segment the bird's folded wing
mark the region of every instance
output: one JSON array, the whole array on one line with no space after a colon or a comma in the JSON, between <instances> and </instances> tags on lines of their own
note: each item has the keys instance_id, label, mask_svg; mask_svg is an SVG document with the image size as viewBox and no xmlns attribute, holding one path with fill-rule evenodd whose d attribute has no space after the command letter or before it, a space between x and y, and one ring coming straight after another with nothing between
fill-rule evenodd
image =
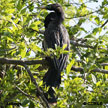
<instances>
[{"instance_id":1,"label":"bird's folded wing","mask_svg":"<svg viewBox=\"0 0 108 108\"><path fill-rule=\"evenodd\" d=\"M55 49L55 45L62 47L63 47L64 44L68 44L68 42L66 39L67 37L66 38L64 37L65 33L63 36L63 33L60 33L60 30L53 30L50 28L49 28L45 31L45 35L44 33L45 37L44 41L45 39L44 45L45 43L44 47L51 48ZM60 54L60 56L58 59L55 55L53 58L54 65L57 70L61 72L64 68L66 64L67 58L68 60L68 55L66 54ZM66 32L64 31L63 31L64 33ZM68 45L66 46L69 47ZM66 35L68 35L67 33Z\"/></svg>"}]
</instances>

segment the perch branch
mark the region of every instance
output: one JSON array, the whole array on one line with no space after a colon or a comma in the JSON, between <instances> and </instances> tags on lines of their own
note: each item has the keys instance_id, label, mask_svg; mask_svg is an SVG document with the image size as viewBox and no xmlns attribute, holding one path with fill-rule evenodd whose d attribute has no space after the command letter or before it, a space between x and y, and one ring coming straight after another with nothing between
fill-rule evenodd
<instances>
[{"instance_id":1,"label":"perch branch","mask_svg":"<svg viewBox=\"0 0 108 108\"><path fill-rule=\"evenodd\" d=\"M0 58L0 64L10 64L23 65L33 65L38 64L47 65L47 61L45 59L41 60L30 60L26 61L20 60L13 60L5 58ZM91 71L95 72L98 71L96 72L107 73L108 75L108 70L95 69ZM81 67L77 67L73 66L71 69L75 71L81 71L79 72L83 71L83 68ZM108 63L102 63L101 66L108 66Z\"/></svg>"},{"instance_id":2,"label":"perch branch","mask_svg":"<svg viewBox=\"0 0 108 108\"><path fill-rule=\"evenodd\" d=\"M10 64L23 65L25 64L28 65L41 64L46 64L47 63L46 60L32 60L28 61L30 60L26 61L20 60L15 60L4 58L0 58L0 64Z\"/></svg>"},{"instance_id":3,"label":"perch branch","mask_svg":"<svg viewBox=\"0 0 108 108\"><path fill-rule=\"evenodd\" d=\"M47 61L43 59L44 60L32 60L28 61L18 60L13 60L5 58L0 58L0 64L10 64L23 65L32 65L39 64L46 65L47 63ZM71 69L75 71L81 71L79 72L83 71L83 68L81 67L77 67L73 66ZM99 72L103 71L101 72L103 73L108 73L107 69L106 71L104 70L99 69L95 69L91 71L96 72L96 70ZM101 66L108 66L108 63L102 63Z\"/></svg>"}]
</instances>

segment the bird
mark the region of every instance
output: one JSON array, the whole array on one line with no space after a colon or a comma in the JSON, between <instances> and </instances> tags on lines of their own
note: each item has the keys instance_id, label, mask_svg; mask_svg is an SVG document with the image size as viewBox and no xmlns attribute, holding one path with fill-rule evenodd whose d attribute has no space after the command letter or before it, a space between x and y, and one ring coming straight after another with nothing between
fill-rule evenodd
<instances>
[{"instance_id":1,"label":"bird","mask_svg":"<svg viewBox=\"0 0 108 108\"><path fill-rule=\"evenodd\" d=\"M57 3L53 4L50 4L46 6L43 6L40 8L45 9L51 11L55 11L50 13L46 16L46 17L44 21L45 30L44 35L43 47L46 52L48 49L49 48L56 49L55 45L56 46L58 46L62 48L65 44L66 46L65 50L69 51L70 49L70 42L69 35L66 29L62 23L63 23L64 19L65 19L64 12L61 5ZM57 96L55 96L55 92L53 88L53 87L58 88L59 88L59 87L61 83L61 73L66 67L69 55L70 54L64 54L64 53L59 55L59 58L57 58L54 54L53 57L47 56L46 59L49 65L49 68L45 75L44 74L43 81L46 86L49 86L49 89L45 95L46 98L49 103L53 103L57 102Z\"/></svg>"}]
</instances>

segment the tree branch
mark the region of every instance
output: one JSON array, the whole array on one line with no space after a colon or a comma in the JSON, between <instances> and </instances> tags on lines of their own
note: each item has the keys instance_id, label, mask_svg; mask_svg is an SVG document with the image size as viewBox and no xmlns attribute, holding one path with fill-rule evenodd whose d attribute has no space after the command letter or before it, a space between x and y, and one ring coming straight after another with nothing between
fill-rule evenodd
<instances>
[{"instance_id":1,"label":"tree branch","mask_svg":"<svg viewBox=\"0 0 108 108\"><path fill-rule=\"evenodd\" d=\"M41 97L47 108L51 108L50 107L44 95L42 90L39 88L37 83L30 70L27 65L24 65L24 66L28 73L31 79L31 80L34 84L35 85L40 97Z\"/></svg>"},{"instance_id":2,"label":"tree branch","mask_svg":"<svg viewBox=\"0 0 108 108\"><path fill-rule=\"evenodd\" d=\"M101 66L108 66L108 63L101 63Z\"/></svg>"},{"instance_id":3,"label":"tree branch","mask_svg":"<svg viewBox=\"0 0 108 108\"><path fill-rule=\"evenodd\" d=\"M29 61L17 60L13 60L5 58L0 58L0 64L10 64L23 65L23 66L26 65L33 65L38 64L47 65L47 61L45 59L41 60L29 60L31 61L27 60ZM79 71L82 72L83 70L83 68L82 67L78 67L72 66L72 68L71 69L75 71ZM98 71L96 72L107 73L108 75L108 70L95 69L91 71L95 72ZM108 63L102 63L101 66L108 66ZM79 60L78 62L80 62Z\"/></svg>"},{"instance_id":4,"label":"tree branch","mask_svg":"<svg viewBox=\"0 0 108 108\"><path fill-rule=\"evenodd\" d=\"M40 34L44 34L45 31L44 30L40 30L38 31L31 28L30 30L34 31Z\"/></svg>"},{"instance_id":5,"label":"tree branch","mask_svg":"<svg viewBox=\"0 0 108 108\"><path fill-rule=\"evenodd\" d=\"M108 74L108 70L106 70L97 68L90 71L93 72L97 72L101 73ZM72 70L79 72L77 71L82 72L85 70L81 67L78 67L72 66L71 70Z\"/></svg>"},{"instance_id":6,"label":"tree branch","mask_svg":"<svg viewBox=\"0 0 108 108\"><path fill-rule=\"evenodd\" d=\"M77 40L70 40L70 43L74 45L75 46L80 46L81 47L94 49L96 47L89 45L87 45L83 43L78 43ZM101 49L108 50L106 48L98 48L99 50Z\"/></svg>"},{"instance_id":7,"label":"tree branch","mask_svg":"<svg viewBox=\"0 0 108 108\"><path fill-rule=\"evenodd\" d=\"M100 11L102 9L98 9L98 10L91 12L88 13L83 15L71 17L69 18L70 17L66 17L64 18L69 19L78 18L85 17L92 14Z\"/></svg>"},{"instance_id":8,"label":"tree branch","mask_svg":"<svg viewBox=\"0 0 108 108\"><path fill-rule=\"evenodd\" d=\"M10 51L14 49L16 49L16 47L8 49L0 49L0 52L5 51Z\"/></svg>"},{"instance_id":9,"label":"tree branch","mask_svg":"<svg viewBox=\"0 0 108 108\"><path fill-rule=\"evenodd\" d=\"M108 70L101 69L97 68L97 69L92 70L92 72L97 72L101 73L108 74Z\"/></svg>"},{"instance_id":10,"label":"tree branch","mask_svg":"<svg viewBox=\"0 0 108 108\"><path fill-rule=\"evenodd\" d=\"M10 64L23 65L25 64L28 65L41 64L46 64L47 63L46 60L42 59L44 60L32 60L28 61L18 60L13 60L5 58L0 58L0 64Z\"/></svg>"},{"instance_id":11,"label":"tree branch","mask_svg":"<svg viewBox=\"0 0 108 108\"><path fill-rule=\"evenodd\" d=\"M72 39L70 42L70 43L74 44L72 45L83 47L88 48L92 48L93 49L95 47L88 45L87 45L73 41Z\"/></svg>"},{"instance_id":12,"label":"tree branch","mask_svg":"<svg viewBox=\"0 0 108 108\"><path fill-rule=\"evenodd\" d=\"M20 92L26 96L32 98L36 98L33 96L28 94L23 91L17 86L16 87L19 91Z\"/></svg>"},{"instance_id":13,"label":"tree branch","mask_svg":"<svg viewBox=\"0 0 108 108\"><path fill-rule=\"evenodd\" d=\"M107 19L103 25L101 25L101 29L102 28L108 23L108 21Z\"/></svg>"}]
</instances>

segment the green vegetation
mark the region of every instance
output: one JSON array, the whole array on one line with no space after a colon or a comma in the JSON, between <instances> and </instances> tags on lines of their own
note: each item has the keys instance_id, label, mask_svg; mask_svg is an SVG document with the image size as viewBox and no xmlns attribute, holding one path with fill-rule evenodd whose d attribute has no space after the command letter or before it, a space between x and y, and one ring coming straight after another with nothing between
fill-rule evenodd
<instances>
[{"instance_id":1,"label":"green vegetation","mask_svg":"<svg viewBox=\"0 0 108 108\"><path fill-rule=\"evenodd\" d=\"M63 53L69 53L63 50L66 46L62 48L57 47L56 50L49 49L47 52L44 52L42 48L42 42L44 35L43 36L44 29L44 25L43 21L48 13L49 12L45 10L41 10L37 7L51 3L60 3L64 9L66 20L65 18L64 24L67 29L68 30L71 42L71 49L70 53L69 62L66 69L62 73L62 83L59 89L55 89L58 96L58 100L57 105L51 105L51 108L106 108L106 104L108 104L108 43L108 0L103 0L101 4L97 8L93 9L93 5L91 8L88 4L92 3L97 4L101 0L76 0L79 2L75 2L75 0L0 0L0 108L13 108L13 106L16 108L22 107L31 108L43 108L48 107L46 102L44 102L43 97L36 97L36 92L38 87L42 86L42 79L48 67L46 62L41 60L44 59L46 55L53 53L58 56L58 54ZM22 61L27 61L38 60L32 65L28 64L28 67L24 65L18 63ZM34 84L32 80L28 71L30 71L36 80L36 84ZM19 62L11 62L8 60L19 60ZM90 102L98 102L91 105Z\"/></svg>"}]
</instances>

